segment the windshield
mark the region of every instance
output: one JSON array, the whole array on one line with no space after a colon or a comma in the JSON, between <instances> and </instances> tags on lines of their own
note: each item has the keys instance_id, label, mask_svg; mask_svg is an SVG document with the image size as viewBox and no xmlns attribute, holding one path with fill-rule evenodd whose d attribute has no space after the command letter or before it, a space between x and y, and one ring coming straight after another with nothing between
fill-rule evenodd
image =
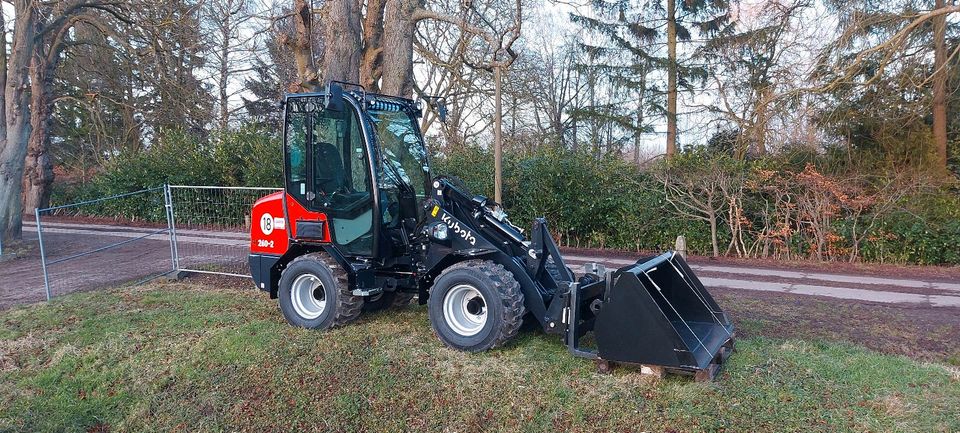
<instances>
[{"instance_id":1,"label":"windshield","mask_svg":"<svg viewBox=\"0 0 960 433\"><path fill-rule=\"evenodd\" d=\"M373 109L368 111L375 126L376 133L381 145L383 159L380 170L381 187L394 188L400 182L410 186L414 189L418 198L426 198L425 190L429 175L429 169L425 146L422 140L415 118L403 110L379 110Z\"/></svg>"}]
</instances>

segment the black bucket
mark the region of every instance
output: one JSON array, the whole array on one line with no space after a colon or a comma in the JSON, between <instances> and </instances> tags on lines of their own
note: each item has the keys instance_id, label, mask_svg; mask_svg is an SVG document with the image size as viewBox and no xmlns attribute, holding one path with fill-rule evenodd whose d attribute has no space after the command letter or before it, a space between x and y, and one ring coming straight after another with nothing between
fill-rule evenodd
<instances>
[{"instance_id":1,"label":"black bucket","mask_svg":"<svg viewBox=\"0 0 960 433\"><path fill-rule=\"evenodd\" d=\"M733 325L684 260L674 252L669 252L620 269L614 272L604 300L597 313L594 328L598 356L604 360L628 363L661 366L674 369L694 371L707 369L719 359L732 344Z\"/></svg>"}]
</instances>

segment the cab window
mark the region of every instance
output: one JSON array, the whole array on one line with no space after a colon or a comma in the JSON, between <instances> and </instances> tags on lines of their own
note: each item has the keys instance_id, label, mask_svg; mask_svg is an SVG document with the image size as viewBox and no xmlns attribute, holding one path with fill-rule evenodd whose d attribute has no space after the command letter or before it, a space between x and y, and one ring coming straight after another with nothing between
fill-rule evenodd
<instances>
[{"instance_id":1,"label":"cab window","mask_svg":"<svg viewBox=\"0 0 960 433\"><path fill-rule=\"evenodd\" d=\"M287 191L306 207L327 214L333 239L347 255L371 255L373 242L373 221L370 173L365 143L360 124L350 105L345 103L343 110L323 109L322 97L305 97L288 99L288 110L286 123Z\"/></svg>"}]
</instances>

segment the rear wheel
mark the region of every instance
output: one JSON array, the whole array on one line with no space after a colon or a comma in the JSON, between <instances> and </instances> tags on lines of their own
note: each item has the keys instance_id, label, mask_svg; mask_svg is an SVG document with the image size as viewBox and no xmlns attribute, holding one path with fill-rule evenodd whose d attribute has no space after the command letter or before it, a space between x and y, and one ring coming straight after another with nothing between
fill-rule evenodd
<instances>
[{"instance_id":1,"label":"rear wheel","mask_svg":"<svg viewBox=\"0 0 960 433\"><path fill-rule=\"evenodd\" d=\"M511 273L501 265L491 261L472 260L456 264L443 271L434 282L429 299L429 314L432 326L439 339L449 346L463 351L478 352L501 346L516 334L521 325L524 312L523 296L519 284Z\"/></svg>"},{"instance_id":2,"label":"rear wheel","mask_svg":"<svg viewBox=\"0 0 960 433\"><path fill-rule=\"evenodd\" d=\"M349 288L347 275L337 262L325 253L314 253L295 258L284 270L281 276L278 293L280 309L287 321L294 326L313 329L325 329L345 324L359 317L362 305L361 297L353 295Z\"/></svg>"}]
</instances>

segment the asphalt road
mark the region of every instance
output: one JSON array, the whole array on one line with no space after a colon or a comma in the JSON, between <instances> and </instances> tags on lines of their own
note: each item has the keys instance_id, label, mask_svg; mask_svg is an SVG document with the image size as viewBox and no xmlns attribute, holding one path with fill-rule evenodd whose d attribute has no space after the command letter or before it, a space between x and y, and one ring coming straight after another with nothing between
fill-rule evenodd
<instances>
[{"instance_id":1,"label":"asphalt road","mask_svg":"<svg viewBox=\"0 0 960 433\"><path fill-rule=\"evenodd\" d=\"M808 272L772 267L748 267L693 262L692 267L707 288L719 287L747 291L774 292L890 304L909 304L931 307L960 307L960 282L930 278L893 278L864 274ZM58 272L50 276L57 293L87 289L117 281L128 281L138 273L144 275L160 273L170 268L169 236L165 233L154 233L159 229L93 224L82 224L59 222L44 222L45 245L49 256L62 258L113 243L129 240L127 244L56 264ZM234 267L235 272L242 273L249 241L246 233L177 229L178 245L182 265L203 267L213 263ZM14 276L0 293L0 307L14 303L42 299L43 281L38 264L22 259L0 263L0 273ZM580 265L593 262L615 269L635 262L630 256L600 257L581 254L564 255L568 263L577 272ZM28 238L36 234L36 226L26 225L24 229Z\"/></svg>"}]
</instances>

